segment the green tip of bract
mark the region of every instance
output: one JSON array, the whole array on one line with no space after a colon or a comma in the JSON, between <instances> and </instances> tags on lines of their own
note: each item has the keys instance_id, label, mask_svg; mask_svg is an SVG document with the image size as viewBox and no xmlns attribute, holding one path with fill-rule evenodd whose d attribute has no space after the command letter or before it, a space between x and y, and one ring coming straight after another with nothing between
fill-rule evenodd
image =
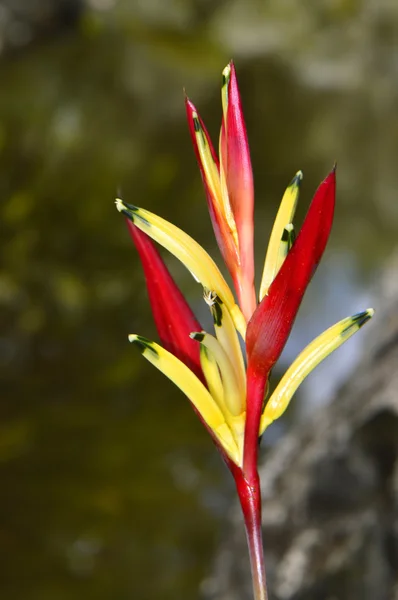
<instances>
[{"instance_id":1,"label":"green tip of bract","mask_svg":"<svg viewBox=\"0 0 398 600\"><path fill-rule=\"evenodd\" d=\"M359 326L357 327L362 327L365 323L373 317L374 313L375 312L373 308L369 308L369 309L357 314L353 317L353 321Z\"/></svg>"},{"instance_id":2,"label":"green tip of bract","mask_svg":"<svg viewBox=\"0 0 398 600\"><path fill-rule=\"evenodd\" d=\"M128 337L129 342L133 343L140 351L143 355L148 349L151 353L157 354L152 342L146 338L138 335L136 334L130 334Z\"/></svg>"},{"instance_id":3,"label":"green tip of bract","mask_svg":"<svg viewBox=\"0 0 398 600\"><path fill-rule=\"evenodd\" d=\"M283 376L267 403L263 413L260 425L260 436L273 421L281 416L289 404L292 397L299 386L303 381L313 370L316 366L358 331L374 314L374 310L371 308L346 318L337 323L324 332L309 344L296 359Z\"/></svg>"},{"instance_id":4,"label":"green tip of bract","mask_svg":"<svg viewBox=\"0 0 398 600\"><path fill-rule=\"evenodd\" d=\"M202 342L205 336L205 333L203 332L191 332L190 335L191 339L195 340L199 342Z\"/></svg>"},{"instance_id":5,"label":"green tip of bract","mask_svg":"<svg viewBox=\"0 0 398 600\"><path fill-rule=\"evenodd\" d=\"M229 83L229 81L231 74L231 66L232 60L224 69L222 72L222 82L223 86Z\"/></svg>"},{"instance_id":6,"label":"green tip of bract","mask_svg":"<svg viewBox=\"0 0 398 600\"><path fill-rule=\"evenodd\" d=\"M371 319L374 314L374 308L370 308L352 316L349 320L349 322L345 328L341 332L341 337L346 337L347 335L351 335L354 331L358 331L361 327Z\"/></svg>"},{"instance_id":7,"label":"green tip of bract","mask_svg":"<svg viewBox=\"0 0 398 600\"><path fill-rule=\"evenodd\" d=\"M216 326L221 327L222 325L223 318L223 314L221 304L216 301L215 301L211 307L212 308L210 308L214 323Z\"/></svg>"},{"instance_id":8,"label":"green tip of bract","mask_svg":"<svg viewBox=\"0 0 398 600\"><path fill-rule=\"evenodd\" d=\"M295 237L294 227L292 223L288 224L288 226L287 224L282 233L281 241L287 243L289 248L290 249Z\"/></svg>"},{"instance_id":9,"label":"green tip of bract","mask_svg":"<svg viewBox=\"0 0 398 600\"><path fill-rule=\"evenodd\" d=\"M288 187L299 187L303 179L303 173L300 169L295 175L291 181Z\"/></svg>"},{"instance_id":10,"label":"green tip of bract","mask_svg":"<svg viewBox=\"0 0 398 600\"><path fill-rule=\"evenodd\" d=\"M122 199L118 198L115 200L115 204L118 211L124 214L129 218L134 221L134 214L135 212L136 214L139 209L135 206L130 204L125 203Z\"/></svg>"},{"instance_id":11,"label":"green tip of bract","mask_svg":"<svg viewBox=\"0 0 398 600\"><path fill-rule=\"evenodd\" d=\"M116 207L119 212L124 212L122 211L126 210L126 207L123 201L119 198L118 197L115 201L115 203Z\"/></svg>"}]
</instances>

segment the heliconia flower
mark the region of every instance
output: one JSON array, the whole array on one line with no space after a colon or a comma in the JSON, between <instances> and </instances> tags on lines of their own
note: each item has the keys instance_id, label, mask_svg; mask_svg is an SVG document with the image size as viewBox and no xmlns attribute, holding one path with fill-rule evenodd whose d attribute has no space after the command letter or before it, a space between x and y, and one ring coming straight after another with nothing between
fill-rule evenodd
<instances>
[{"instance_id":1,"label":"heliconia flower","mask_svg":"<svg viewBox=\"0 0 398 600\"><path fill-rule=\"evenodd\" d=\"M116 199L117 208L128 218L130 232L137 247L144 269L150 302L162 346L135 333L129 336L130 341L137 346L145 358L172 380L187 396L218 447L235 479L247 530L256 600L267 599L261 539L261 505L257 463L258 441L268 426L283 414L300 384L321 361L359 330L373 316L373 309L368 309L333 325L307 346L288 369L270 397L266 399L269 376L286 343L306 289L322 257L332 227L335 199L336 172L335 167L318 187L296 239L293 223L302 175L300 170L286 189L272 230L257 301L254 290L253 241L253 182L247 136L234 66L231 62L223 72L222 100L223 114L220 138L220 160L216 155L207 131L193 104L186 98L188 122L206 193L209 210L218 245L234 282L237 300L215 263L205 250L185 232L153 213ZM182 262L201 286L214 323L214 332L204 332L149 237L163 246Z\"/></svg>"}]
</instances>

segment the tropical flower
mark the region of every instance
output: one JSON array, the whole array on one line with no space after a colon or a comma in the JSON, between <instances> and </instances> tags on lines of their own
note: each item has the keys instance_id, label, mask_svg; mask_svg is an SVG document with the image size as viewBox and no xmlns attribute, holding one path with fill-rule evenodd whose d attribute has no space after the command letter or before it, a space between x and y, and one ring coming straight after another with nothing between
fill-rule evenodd
<instances>
[{"instance_id":1,"label":"tropical flower","mask_svg":"<svg viewBox=\"0 0 398 600\"><path fill-rule=\"evenodd\" d=\"M305 291L323 254L332 225L335 200L335 167L318 188L296 239L293 222L302 178L301 170L296 174L284 193L271 235L258 296L254 286L253 221L254 194L250 154L235 70L232 62L223 70L222 99L222 119L218 158L203 122L191 101L186 97L186 108L190 133L203 180L211 220L217 242L234 286L236 297L211 257L193 238L174 225L147 210L116 200L117 209L127 217L129 228L143 264L150 301L161 345L134 333L128 337L141 351L144 357L176 384L190 400L199 417L209 432L235 478L245 520L252 566L255 599L267 598L261 535L261 503L257 465L258 441L268 426L283 414L299 385L320 362L356 332L374 313L369 309L342 320L328 329L307 346L288 369L270 397L266 400L269 376L286 343ZM171 252L184 264L201 286L214 323L214 333L204 331L171 276L150 238Z\"/></svg>"}]
</instances>

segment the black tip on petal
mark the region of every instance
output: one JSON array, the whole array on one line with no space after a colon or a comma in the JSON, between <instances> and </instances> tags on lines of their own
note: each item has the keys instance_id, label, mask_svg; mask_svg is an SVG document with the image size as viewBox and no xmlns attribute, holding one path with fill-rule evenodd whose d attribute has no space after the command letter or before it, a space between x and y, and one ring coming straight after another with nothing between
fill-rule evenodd
<instances>
[{"instance_id":1,"label":"black tip on petal","mask_svg":"<svg viewBox=\"0 0 398 600\"><path fill-rule=\"evenodd\" d=\"M121 209L121 213L125 215L128 219L134 223L134 215L130 212L127 210L123 209L122 211Z\"/></svg>"},{"instance_id":2,"label":"black tip on petal","mask_svg":"<svg viewBox=\"0 0 398 600\"><path fill-rule=\"evenodd\" d=\"M369 310L364 311L353 316L353 321L359 328L363 326L365 323L371 319L374 313L375 312L371 309L367 309Z\"/></svg>"},{"instance_id":3,"label":"black tip on petal","mask_svg":"<svg viewBox=\"0 0 398 600\"><path fill-rule=\"evenodd\" d=\"M213 318L214 324L219 327L223 326L222 325L222 311L220 303L216 300L212 306L211 305L211 310Z\"/></svg>"},{"instance_id":4,"label":"black tip on petal","mask_svg":"<svg viewBox=\"0 0 398 600\"><path fill-rule=\"evenodd\" d=\"M291 181L288 187L296 187L300 186L301 183L303 178L303 174L301 170L299 171L298 171Z\"/></svg>"},{"instance_id":5,"label":"black tip on petal","mask_svg":"<svg viewBox=\"0 0 398 600\"><path fill-rule=\"evenodd\" d=\"M196 132L200 132L201 130L199 119L196 117L193 118L194 129Z\"/></svg>"},{"instance_id":6,"label":"black tip on petal","mask_svg":"<svg viewBox=\"0 0 398 600\"><path fill-rule=\"evenodd\" d=\"M136 212L140 209L137 206L123 202L124 205L130 210L134 212Z\"/></svg>"},{"instance_id":7,"label":"black tip on petal","mask_svg":"<svg viewBox=\"0 0 398 600\"><path fill-rule=\"evenodd\" d=\"M190 334L190 337L195 340L199 342L202 342L204 338L205 334L206 333L200 332L194 332Z\"/></svg>"},{"instance_id":8,"label":"black tip on petal","mask_svg":"<svg viewBox=\"0 0 398 600\"><path fill-rule=\"evenodd\" d=\"M136 335L133 339L129 340L138 348L142 355L146 350L148 350L157 356L158 354L151 341L144 337Z\"/></svg>"}]
</instances>

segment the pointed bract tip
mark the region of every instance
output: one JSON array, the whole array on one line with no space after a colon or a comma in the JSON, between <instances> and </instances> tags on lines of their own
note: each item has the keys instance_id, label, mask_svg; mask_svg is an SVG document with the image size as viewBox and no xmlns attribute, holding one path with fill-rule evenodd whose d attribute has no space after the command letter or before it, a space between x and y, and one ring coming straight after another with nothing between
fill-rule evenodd
<instances>
[{"instance_id":1,"label":"pointed bract tip","mask_svg":"<svg viewBox=\"0 0 398 600\"><path fill-rule=\"evenodd\" d=\"M213 319L214 323L217 327L221 327L222 325L223 318L223 314L221 306L216 300L211 307L211 312Z\"/></svg>"},{"instance_id":2,"label":"pointed bract tip","mask_svg":"<svg viewBox=\"0 0 398 600\"><path fill-rule=\"evenodd\" d=\"M300 169L295 175L291 181L289 185L289 187L295 187L300 185L303 179L303 173Z\"/></svg>"},{"instance_id":3,"label":"pointed bract tip","mask_svg":"<svg viewBox=\"0 0 398 600\"><path fill-rule=\"evenodd\" d=\"M148 350L154 354L154 355L158 355L158 354L151 341L146 338L136 334L130 334L128 337L129 342L133 343L139 350L142 354L146 351Z\"/></svg>"},{"instance_id":4,"label":"pointed bract tip","mask_svg":"<svg viewBox=\"0 0 398 600\"><path fill-rule=\"evenodd\" d=\"M233 63L234 62L230 61L223 70L222 73L222 84L224 85L228 83L231 75L231 71L233 68Z\"/></svg>"},{"instance_id":5,"label":"pointed bract tip","mask_svg":"<svg viewBox=\"0 0 398 600\"><path fill-rule=\"evenodd\" d=\"M294 237L294 226L291 222L290 224L286 225L282 233L281 241L286 243L291 241L293 243L292 237Z\"/></svg>"},{"instance_id":6,"label":"pointed bract tip","mask_svg":"<svg viewBox=\"0 0 398 600\"><path fill-rule=\"evenodd\" d=\"M193 332L191 333L190 334L190 338L199 342L203 341L205 334L204 332Z\"/></svg>"},{"instance_id":7,"label":"pointed bract tip","mask_svg":"<svg viewBox=\"0 0 398 600\"><path fill-rule=\"evenodd\" d=\"M115 201L115 203L116 207L119 212L123 212L127 208L123 201L119 198L118 197Z\"/></svg>"},{"instance_id":8,"label":"pointed bract tip","mask_svg":"<svg viewBox=\"0 0 398 600\"><path fill-rule=\"evenodd\" d=\"M332 172L335 173L337 169L337 161L335 161L332 169Z\"/></svg>"},{"instance_id":9,"label":"pointed bract tip","mask_svg":"<svg viewBox=\"0 0 398 600\"><path fill-rule=\"evenodd\" d=\"M196 110L194 103L190 100L186 92L184 87L184 97L186 106L192 110Z\"/></svg>"},{"instance_id":10,"label":"pointed bract tip","mask_svg":"<svg viewBox=\"0 0 398 600\"><path fill-rule=\"evenodd\" d=\"M355 319L356 323L361 327L369 320L373 317L374 313L375 312L373 308L370 308L358 314L355 317Z\"/></svg>"},{"instance_id":11,"label":"pointed bract tip","mask_svg":"<svg viewBox=\"0 0 398 600\"><path fill-rule=\"evenodd\" d=\"M235 84L237 79L235 65L233 61L234 60L231 60L228 66L229 66L229 78L235 80Z\"/></svg>"},{"instance_id":12,"label":"pointed bract tip","mask_svg":"<svg viewBox=\"0 0 398 600\"><path fill-rule=\"evenodd\" d=\"M196 107L190 98L185 93L185 107L188 114L189 115L191 116L192 113L195 113L197 116L198 110L197 112Z\"/></svg>"},{"instance_id":13,"label":"pointed bract tip","mask_svg":"<svg viewBox=\"0 0 398 600\"><path fill-rule=\"evenodd\" d=\"M366 310L356 314L351 317L351 322L349 326L345 329L343 333L344 333L349 330L354 326L358 328L358 329L362 327L365 323L371 319L374 314L374 308L370 308Z\"/></svg>"},{"instance_id":14,"label":"pointed bract tip","mask_svg":"<svg viewBox=\"0 0 398 600\"><path fill-rule=\"evenodd\" d=\"M133 218L129 211L127 214L127 210L135 213L139 212L140 209L136 206L125 202L119 198L115 199L115 204L118 211L123 213L130 218Z\"/></svg>"},{"instance_id":15,"label":"pointed bract tip","mask_svg":"<svg viewBox=\"0 0 398 600\"><path fill-rule=\"evenodd\" d=\"M136 347L137 347L141 354L143 354L147 348L146 340L142 339L140 339L140 336L133 334L128 335L129 342L133 343Z\"/></svg>"}]
</instances>

